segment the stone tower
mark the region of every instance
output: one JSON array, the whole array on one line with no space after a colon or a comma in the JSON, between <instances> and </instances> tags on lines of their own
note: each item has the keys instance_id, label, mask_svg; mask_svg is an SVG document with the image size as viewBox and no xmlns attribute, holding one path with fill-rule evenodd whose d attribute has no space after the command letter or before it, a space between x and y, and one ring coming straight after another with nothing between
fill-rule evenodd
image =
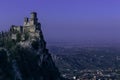
<instances>
[{"instance_id":1,"label":"stone tower","mask_svg":"<svg viewBox=\"0 0 120 80\"><path fill-rule=\"evenodd\" d=\"M36 12L32 12L31 15L30 21L30 25L34 25L37 24L38 20L37 17L37 13Z\"/></svg>"},{"instance_id":2,"label":"stone tower","mask_svg":"<svg viewBox=\"0 0 120 80\"><path fill-rule=\"evenodd\" d=\"M24 19L24 23L22 27L20 28L19 26L11 27L11 30L16 31L21 33L23 40L24 40L25 33L29 34L29 38L30 40L34 40L36 38L40 38L41 29L41 25L38 21L37 14L36 12L31 12L30 18L26 17ZM15 40L18 39L16 37L16 33L15 33L11 35L15 35L11 38Z\"/></svg>"},{"instance_id":3,"label":"stone tower","mask_svg":"<svg viewBox=\"0 0 120 80\"><path fill-rule=\"evenodd\" d=\"M29 19L30 18L26 17L24 19L24 26L29 26Z\"/></svg>"}]
</instances>

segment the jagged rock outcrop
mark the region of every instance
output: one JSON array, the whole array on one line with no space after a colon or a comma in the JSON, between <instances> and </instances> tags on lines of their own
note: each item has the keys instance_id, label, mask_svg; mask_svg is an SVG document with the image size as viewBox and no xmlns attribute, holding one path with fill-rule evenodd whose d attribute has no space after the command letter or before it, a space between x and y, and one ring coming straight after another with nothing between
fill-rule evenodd
<instances>
[{"instance_id":1,"label":"jagged rock outcrop","mask_svg":"<svg viewBox=\"0 0 120 80\"><path fill-rule=\"evenodd\" d=\"M1 41L0 46L1 46L0 53L0 80L60 80L64 79L60 77L60 74L51 57L51 55L46 47L46 43L43 36L42 31L39 25L39 29L38 29L37 21L35 17L36 17L36 14L32 14L32 16L30 24L32 26L27 26L28 30L28 38L25 40L21 40L20 38L17 42L17 38L19 38L26 33L19 33L19 31L15 33L14 34L18 35L18 33L20 34L19 37L15 37L15 35L13 39L13 35L8 35L4 37L1 36L0 41ZM37 35L39 31L39 35L35 36L37 30ZM28 25L29 23L25 24L23 25ZM8 33L12 34L14 33L9 32ZM29 29L30 29L32 30L29 31ZM17 28L16 30L18 30ZM28 23L28 20L27 21Z\"/></svg>"},{"instance_id":2,"label":"jagged rock outcrop","mask_svg":"<svg viewBox=\"0 0 120 80\"><path fill-rule=\"evenodd\" d=\"M36 50L35 52L34 49L26 48L24 48L20 46L18 46L14 47L11 51L10 49L10 56L7 55L7 51L3 50L5 49L0 50L0 80L60 80L60 74L53 61L50 54L49 55L48 51L41 52L37 52L40 54L36 54Z\"/></svg>"}]
</instances>

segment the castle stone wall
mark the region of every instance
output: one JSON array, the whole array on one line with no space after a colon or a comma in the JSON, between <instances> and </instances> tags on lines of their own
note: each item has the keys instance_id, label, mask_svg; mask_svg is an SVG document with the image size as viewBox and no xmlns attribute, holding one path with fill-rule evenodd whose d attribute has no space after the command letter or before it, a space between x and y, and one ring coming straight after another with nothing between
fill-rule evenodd
<instances>
[{"instance_id":1,"label":"castle stone wall","mask_svg":"<svg viewBox=\"0 0 120 80\"><path fill-rule=\"evenodd\" d=\"M37 13L33 12L32 11L30 19L27 17L24 18L24 23L22 27L20 26L12 26L11 29L12 31L16 31L21 33L21 35L24 35L24 33L28 33L30 38L39 38L40 37L40 33L38 32L40 32L40 28L41 26L39 22L38 21L37 17ZM16 38L16 34L14 34L16 33L12 34L12 39L16 39L14 40L18 39ZM24 40L24 36L20 36L23 38Z\"/></svg>"}]
</instances>

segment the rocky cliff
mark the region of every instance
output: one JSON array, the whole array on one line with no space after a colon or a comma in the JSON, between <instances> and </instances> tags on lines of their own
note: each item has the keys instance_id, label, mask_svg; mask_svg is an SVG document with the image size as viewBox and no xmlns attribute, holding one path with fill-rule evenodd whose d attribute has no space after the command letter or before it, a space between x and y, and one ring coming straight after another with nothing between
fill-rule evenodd
<instances>
[{"instance_id":1,"label":"rocky cliff","mask_svg":"<svg viewBox=\"0 0 120 80\"><path fill-rule=\"evenodd\" d=\"M50 54L49 54L47 50L44 50L40 52L41 51L36 51L33 49L28 48L24 48L20 46L14 46L14 48L10 50L9 51L5 49L1 49L0 52L0 80L60 80L60 74L53 61Z\"/></svg>"},{"instance_id":2,"label":"rocky cliff","mask_svg":"<svg viewBox=\"0 0 120 80\"><path fill-rule=\"evenodd\" d=\"M46 43L43 36L41 29L39 29L39 37L33 39L32 41L30 38L26 40L22 41L19 39L18 42L16 38L16 40L11 39L11 36L9 30L6 34L4 33L1 34L0 43L0 80L62 80L62 77L61 79L60 74L51 57L51 55L46 47ZM24 34L23 32L22 34ZM21 37L17 37L19 38ZM29 35L28 36L29 38Z\"/></svg>"}]
</instances>

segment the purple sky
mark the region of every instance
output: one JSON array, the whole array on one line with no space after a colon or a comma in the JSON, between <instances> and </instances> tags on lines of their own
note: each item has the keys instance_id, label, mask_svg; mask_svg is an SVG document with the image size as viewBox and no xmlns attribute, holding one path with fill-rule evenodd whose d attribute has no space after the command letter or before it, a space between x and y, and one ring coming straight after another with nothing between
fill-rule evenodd
<instances>
[{"instance_id":1,"label":"purple sky","mask_svg":"<svg viewBox=\"0 0 120 80\"><path fill-rule=\"evenodd\" d=\"M18 25L22 25L23 23L23 18L26 16L30 17L29 13L32 11L36 11L38 14L39 20L42 24L42 28L46 39L48 41L53 40L62 41L66 40L71 41L85 41L90 42L88 41L95 42L109 42L111 43L120 42L120 0L10 0L0 0L0 30L6 30L13 24Z\"/></svg>"}]
</instances>

